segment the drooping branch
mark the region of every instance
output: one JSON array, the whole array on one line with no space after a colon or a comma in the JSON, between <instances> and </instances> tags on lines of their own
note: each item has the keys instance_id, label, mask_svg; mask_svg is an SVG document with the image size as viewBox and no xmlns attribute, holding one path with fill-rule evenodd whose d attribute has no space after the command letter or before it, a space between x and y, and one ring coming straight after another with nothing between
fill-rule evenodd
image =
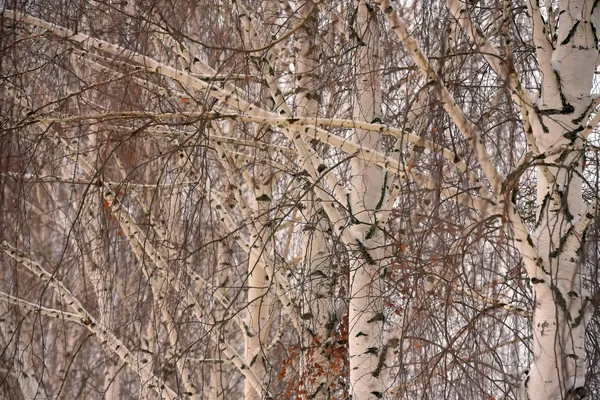
<instances>
[{"instance_id":1,"label":"drooping branch","mask_svg":"<svg viewBox=\"0 0 600 400\"><path fill-rule=\"evenodd\" d=\"M469 120L461 109L452 95L448 90L444 83L432 67L428 58L422 50L413 36L409 34L407 27L397 12L388 0L375 1L386 16L391 28L402 43L422 74L427 83L439 87L436 93L448 115L456 125L464 136L473 150L483 170L485 175L490 183L493 195L500 196L503 178L499 173L493 163L480 135L478 133L475 126Z\"/></svg>"},{"instance_id":2,"label":"drooping branch","mask_svg":"<svg viewBox=\"0 0 600 400\"><path fill-rule=\"evenodd\" d=\"M13 304L31 311L32 312L54 319L58 319L78 324L86 327L85 321L81 319L81 316L77 314L71 313L61 310L44 307L39 304L29 302L25 300L0 291L0 300L1 300L9 304Z\"/></svg>"},{"instance_id":3,"label":"drooping branch","mask_svg":"<svg viewBox=\"0 0 600 400\"><path fill-rule=\"evenodd\" d=\"M61 281L52 274L47 271L37 262L33 260L26 254L4 241L0 245L0 251L2 251L39 278L43 282L53 289L62 301L64 301L70 308L74 310L80 322L93 334L97 337L100 342L112 352L121 358L122 361L129 365L136 374L140 376L143 385L151 388L168 399L175 399L177 396L175 392L165 384L165 382L156 376L146 368L144 360L138 361L136 357L120 340L104 327L86 310L78 299L65 287Z\"/></svg>"},{"instance_id":4,"label":"drooping branch","mask_svg":"<svg viewBox=\"0 0 600 400\"><path fill-rule=\"evenodd\" d=\"M535 108L535 103L533 94L526 90L522 85L512 63L510 47L510 33L506 31L506 54L504 57L499 51L490 41L485 34L471 19L466 8L456 0L447 0L447 4L450 11L462 28L476 45L485 59L496 73L500 79L508 83L512 91L512 98L519 106L527 142L532 152L539 153L537 145L533 136L533 132L530 119L533 118L538 118ZM549 67L552 51L552 49L543 49L550 52L542 54L547 58L547 63L540 66L544 76L556 77L550 70L546 71L543 69ZM554 80L554 86L552 86L552 79L548 79L548 90L556 90L556 80ZM504 13L510 12L506 8L506 3ZM503 29L510 29L506 25ZM527 3L533 3L532 0Z\"/></svg>"},{"instance_id":5,"label":"drooping branch","mask_svg":"<svg viewBox=\"0 0 600 400\"><path fill-rule=\"evenodd\" d=\"M409 142L428 149L432 152L440 155L446 159L448 163L461 173L485 196L486 192L479 179L458 155L451 151L428 140L394 127L361 121L346 119L294 117L259 117L242 114L227 114L207 112L165 113L158 114L149 112L131 111L84 115L62 118L45 117L41 120L45 122L68 123L101 120L110 120L148 118L157 120L180 119L236 120L264 124L268 124L282 128L288 127L301 132L306 138L315 139L321 142L335 147L349 154L374 163L389 170L393 173L402 174L405 169L398 160L371 149L367 146L350 143L345 139L324 129L323 127L353 129L359 129L391 136L401 141ZM215 141L226 140L238 143L238 139L221 136L208 138Z\"/></svg>"}]
</instances>

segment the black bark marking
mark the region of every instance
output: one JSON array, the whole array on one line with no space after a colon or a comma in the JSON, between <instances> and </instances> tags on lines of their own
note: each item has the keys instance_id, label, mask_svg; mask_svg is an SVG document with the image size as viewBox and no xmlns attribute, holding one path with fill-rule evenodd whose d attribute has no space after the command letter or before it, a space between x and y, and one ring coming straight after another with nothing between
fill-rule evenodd
<instances>
[{"instance_id":1,"label":"black bark marking","mask_svg":"<svg viewBox=\"0 0 600 400\"><path fill-rule=\"evenodd\" d=\"M564 40L559 44L564 45L565 45L571 40L575 33L580 23L580 20L577 20L573 25L571 29Z\"/></svg>"}]
</instances>

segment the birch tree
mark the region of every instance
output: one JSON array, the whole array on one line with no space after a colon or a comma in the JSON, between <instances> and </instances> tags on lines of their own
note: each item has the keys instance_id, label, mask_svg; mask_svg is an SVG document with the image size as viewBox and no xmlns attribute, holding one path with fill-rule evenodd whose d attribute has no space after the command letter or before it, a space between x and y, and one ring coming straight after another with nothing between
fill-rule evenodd
<instances>
[{"instance_id":1,"label":"birch tree","mask_svg":"<svg viewBox=\"0 0 600 400\"><path fill-rule=\"evenodd\" d=\"M597 27L600 8L594 0L500 1L270 1L202 1L186 2L4 2L1 14L1 241L0 326L2 394L9 398L322 399L584 399L599 395L596 303L598 296L598 152Z\"/></svg>"}]
</instances>

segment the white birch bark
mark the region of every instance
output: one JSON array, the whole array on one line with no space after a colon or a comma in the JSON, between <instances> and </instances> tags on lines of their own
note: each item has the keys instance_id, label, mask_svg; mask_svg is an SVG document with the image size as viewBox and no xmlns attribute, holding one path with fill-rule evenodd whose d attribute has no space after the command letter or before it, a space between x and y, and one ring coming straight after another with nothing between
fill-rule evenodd
<instances>
[{"instance_id":1,"label":"white birch bark","mask_svg":"<svg viewBox=\"0 0 600 400\"><path fill-rule=\"evenodd\" d=\"M480 165L472 171L475 161L466 161L437 143L381 124L381 91L379 53L381 23L367 1L353 1L358 14L346 15L347 6L307 0L299 3L263 2L258 12L238 4L219 3L233 14L220 15L217 22L229 24L232 16L239 16L247 39L226 49L250 64L257 77L216 72L200 55L200 45L190 45L160 27L151 36L153 56L116 44L99 32L104 41L16 12L4 12L5 16L33 26L58 41L69 41L87 51L74 50L71 57L101 73L123 80L131 70L131 81L164 100L164 109L123 111L95 105L94 113L70 116L68 107L41 114L42 133L57 132L72 124L101 124L116 131L122 129L115 121L150 121L158 125L178 124L177 128L162 129L165 135L181 137L167 143L188 145L203 135L182 124L210 120L225 120L254 133L268 127L285 145L261 139L237 137L238 127L206 140L219 159L235 187L231 208L220 199L219 223L225 224L247 256L243 287L248 289L245 325L236 307L224 296L225 289L211 285L186 261L182 274L194 281L191 290L170 265L181 263L175 252L185 240L180 224L185 217L180 206L185 173L172 181L174 193L157 186L157 211L168 210L165 229L154 226L156 215L140 204L130 213L115 196L113 183L104 186L110 192L105 198L134 254L154 268L157 276L146 276L169 336L159 327L161 339L170 339L174 354L179 355L176 319L161 298L174 291L191 307L198 325L206 323L197 295L218 301L227 311L210 316L214 327L229 319L241 326L241 339L234 347L212 334L217 352L228 356L247 380L237 388L249 399L267 398L270 378L267 341L271 324L277 325L277 338L299 334L303 351L313 346L317 351L305 354L302 375L317 378L304 384L310 398L323 399L333 394L328 377L323 377L319 368L329 360L324 353L333 320L332 271L326 231L331 228L333 240L338 233L351 254L349 329L350 391L354 399L384 398L387 394L385 371L390 350L384 336L386 313L382 299L386 259L382 229L401 187L389 190L395 173L400 184L412 180L422 190L433 190L483 218L502 224L513 237L533 286L533 358L525 389L527 399L576 399L584 396L584 333L590 314L589 294L583 284L581 252L585 230L595 213L595 205L585 207L582 197L580 150L593 127L585 124L598 101L590 97L597 52L592 13L595 2L588 0L556 1L558 14L531 1L528 5L542 88L537 104L522 87L510 58L493 45L468 14L485 8L462 1L446 0L452 15L518 104L529 149L525 160L544 160L537 177L538 216L535 232L528 229L508 195L515 187L514 175L503 178L499 171L508 166L490 151L491 141L473 120L435 65L416 41L423 39L403 22L391 1L374 1L423 76L418 85L432 86L451 122L459 128ZM353 102L353 119L319 118L314 70L319 66L314 54L325 21L315 15L335 14L334 30L343 32L346 19L355 39L356 84L335 104ZM440 155L462 178L444 188L429 174L403 166L405 140ZM78 318L92 333L107 342L109 351L125 362L131 355L111 331L93 330L86 310L58 317L50 329ZM290 236L284 250L273 247L271 223L290 209L303 216L308 230L298 233L296 217L288 221ZM296 204L279 206L282 185L271 184L281 175L295 186L299 173L314 190ZM84 183L89 186L101 167L87 160L82 148L71 149L59 140L56 144L88 173ZM107 327L103 318L110 310L110 296L101 299L104 288L101 274L91 274L91 281L97 290L99 308L98 329ZM296 81L293 85L285 73L278 76L286 46L299 46L294 72ZM303 268L303 289L290 288L278 267L283 265ZM351 170L347 181L322 160L351 155ZM153 373L156 362L139 363L130 368L144 380L163 385L164 380ZM215 99L214 109L203 105L170 108L182 96ZM199 394L187 368L183 357L175 364L187 392ZM95 214L82 221L90 237L101 238L104 230ZM498 303L467 286L455 286L454 291L493 306ZM396 138L398 155L388 156L379 144L384 134ZM35 311L35 305L0 292L2 299ZM275 296L284 306L281 322L272 322ZM93 251L83 257L87 266L106 261ZM440 357L440 366L429 371L437 379L448 364ZM286 155L286 160L263 159L270 150ZM297 310L289 299L290 293L304 294ZM508 0L503 3L505 20L515 9ZM150 222L149 235L139 229L148 214ZM39 315L55 316L58 311L39 307ZM209 185L193 195L198 200L212 189ZM556 26L543 20L555 14L559 20ZM261 86L267 86L271 96L259 96ZM152 396L150 385L143 385L143 396ZM156 326L148 322L144 330L148 336ZM216 363L211 380L223 371ZM322 40L332 54L339 48ZM104 242L99 239L91 247L100 250ZM530 313L504 306L526 317ZM350 140L337 132L353 132ZM409 156L411 168L419 157ZM267 8L270 16L256 16ZM327 154L315 150L323 144ZM65 222L60 235L71 227ZM323 210L330 221L320 219ZM239 77L245 84L233 84ZM557 38L548 35L556 29Z\"/></svg>"},{"instance_id":2,"label":"white birch bark","mask_svg":"<svg viewBox=\"0 0 600 400\"><path fill-rule=\"evenodd\" d=\"M583 284L582 267L582 254L583 238L577 227L590 222L582 196L582 175L583 165L580 153L566 151L545 158L550 176L539 171L537 188L538 220L533 240L537 248L539 257L535 274L530 276L534 295L533 328L533 358L526 384L528 400L555 399L580 399L586 395L585 378L585 329L591 315L590 294ZM542 92L538 102L533 130L540 151L545 152L556 147L581 144L581 137L592 103L591 92L597 54L597 38L593 32L595 20L592 15L598 13L595 1L561 1L555 50L550 52L547 45L538 47L538 57L545 70ZM543 43L548 39L539 33L535 43ZM534 23L542 24L539 16Z\"/></svg>"},{"instance_id":3,"label":"white birch bark","mask_svg":"<svg viewBox=\"0 0 600 400\"><path fill-rule=\"evenodd\" d=\"M385 319L383 312L381 266L383 262L383 235L379 225L378 212L384 201L386 190L384 177L381 168L368 162L368 160L352 159L351 164L352 170L351 191L347 206L351 227L356 235L352 246L355 251L350 266L349 341L350 375L350 394L357 399L379 399L383 397L385 389L382 374L385 349L383 345L383 327ZM357 91L354 100L354 119L369 122L377 122L381 117L381 84L379 76L379 27L374 6L359 0L356 21L356 29L358 44L356 59ZM352 139L356 143L367 148L378 150L380 138L378 133L356 129Z\"/></svg>"},{"instance_id":4,"label":"white birch bark","mask_svg":"<svg viewBox=\"0 0 600 400\"><path fill-rule=\"evenodd\" d=\"M266 371L266 354L264 350L265 340L270 324L272 302L269 296L269 288L273 283L274 276L269 276L259 263L260 253L251 252L248 261L248 301L245 340L246 362L257 371L260 379L264 379ZM255 196L253 212L257 221L267 222L268 218L269 199L272 195L269 185L261 185L252 189ZM245 385L245 400L259 400L262 396L254 390L251 384L247 381ZM265 174L268 174L268 168L257 167L255 172L258 179L266 179ZM258 244L262 242L260 237L250 238L252 246L257 246L257 250L264 251Z\"/></svg>"},{"instance_id":5,"label":"white birch bark","mask_svg":"<svg viewBox=\"0 0 600 400\"><path fill-rule=\"evenodd\" d=\"M336 314L334 304L335 268L328 255L326 236L328 226L315 189L307 192L304 197L302 214L306 223L302 239L303 259L303 280L300 290L300 305L301 309L303 353L302 379L308 398L318 400L331 398L335 392L334 381L337 377L331 365L338 367L342 360L334 359L332 349L336 344L333 339L335 328L339 326L342 316ZM299 13L304 23L298 34L299 50L296 60L296 115L310 119L318 120L319 108L317 87L318 79L318 60L321 44L316 43L319 36L318 23L318 12L313 1L309 0L300 4ZM304 170L309 167L301 166Z\"/></svg>"}]
</instances>

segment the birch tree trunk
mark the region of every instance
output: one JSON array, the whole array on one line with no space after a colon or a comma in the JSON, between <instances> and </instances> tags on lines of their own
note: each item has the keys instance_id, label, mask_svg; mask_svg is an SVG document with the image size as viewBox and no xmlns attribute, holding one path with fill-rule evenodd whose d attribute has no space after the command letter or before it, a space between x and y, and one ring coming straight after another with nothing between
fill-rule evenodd
<instances>
[{"instance_id":1,"label":"birch tree trunk","mask_svg":"<svg viewBox=\"0 0 600 400\"><path fill-rule=\"evenodd\" d=\"M539 254L534 275L530 276L534 294L533 327L533 360L526 384L528 399L580 399L586 397L585 379L586 371L585 333L592 311L589 290L583 284L582 251L587 223L592 216L583 201L582 191L583 159L580 152L572 151L568 147L581 147L584 139L579 133L585 129L588 112L593 103L591 95L596 64L598 40L595 33L598 11L597 3L590 1L561 1L559 5L556 47L550 51L547 44L547 35L536 36L539 63L543 68L542 93L532 113L533 134L542 154L550 149L565 149L556 155L544 157L545 166L538 169L537 202L538 208L534 242Z\"/></svg>"},{"instance_id":2,"label":"birch tree trunk","mask_svg":"<svg viewBox=\"0 0 600 400\"><path fill-rule=\"evenodd\" d=\"M335 358L333 349L338 345L334 340L334 328L339 325L342 316L336 315L333 298L336 286L335 276L338 271L329 258L326 240L326 232L330 230L316 193L318 189L305 191L302 214L307 226L303 235L303 282L300 294L301 317L303 321L302 344L303 342L302 378L308 398L319 400L328 399L335 395L335 379L340 377L335 373L341 360ZM296 86L299 90L296 99L296 114L303 117L316 119L319 115L318 70L319 66L317 62L321 52L321 44L316 43L319 36L318 21L319 11L314 2L309 0L300 4L299 14L304 22L302 29L298 36L299 46L296 62Z\"/></svg>"},{"instance_id":3,"label":"birch tree trunk","mask_svg":"<svg viewBox=\"0 0 600 400\"><path fill-rule=\"evenodd\" d=\"M383 310L382 293L383 235L377 219L387 191L383 173L381 168L364 160L352 159L351 164L352 170L351 191L348 203L349 225L358 233L351 245L355 253L350 265L349 342L350 374L350 393L354 399L382 399L385 389L381 373L382 363L385 358L383 344L383 329L385 318ZM380 121L381 109L381 83L379 75L379 27L377 15L373 6L361 0L357 4L356 29L357 36L356 65L357 87L353 113L355 120L373 123ZM377 151L380 149L380 136L376 133L356 129L351 139L360 146Z\"/></svg>"},{"instance_id":4,"label":"birch tree trunk","mask_svg":"<svg viewBox=\"0 0 600 400\"><path fill-rule=\"evenodd\" d=\"M268 251L262 245L268 238L268 231L251 237L251 246L255 247L256 252L252 252L249 257L248 264L248 313L246 339L246 362L255 369L261 379L265 379L266 369L266 354L264 349L269 331L272 314L269 290L275 277L269 275L261 266L259 262L261 253ZM256 185L252 190L255 197L253 209L253 213L259 226L265 226L269 218L269 201L272 196L271 188L268 180L272 171L268 166L268 161L262 161L267 165L260 165L255 168ZM245 396L246 400L255 399L261 399L262 397L249 382L245 383Z\"/></svg>"}]
</instances>

